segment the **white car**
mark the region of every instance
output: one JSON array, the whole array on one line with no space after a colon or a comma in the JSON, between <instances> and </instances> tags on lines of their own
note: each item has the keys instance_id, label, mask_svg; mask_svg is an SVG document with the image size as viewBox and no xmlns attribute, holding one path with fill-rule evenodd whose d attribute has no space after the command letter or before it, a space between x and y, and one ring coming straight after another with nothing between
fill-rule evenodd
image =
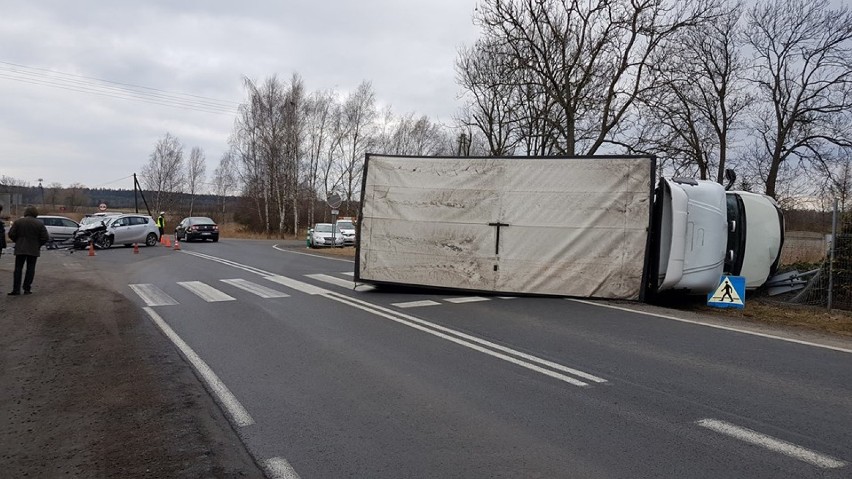
<instances>
[{"instance_id":1,"label":"white car","mask_svg":"<svg viewBox=\"0 0 852 479\"><path fill-rule=\"evenodd\" d=\"M335 226L333 234L332 232L332 223L317 223L308 232L308 247L312 248L324 246L343 246L344 242L343 235Z\"/></svg>"},{"instance_id":2,"label":"white car","mask_svg":"<svg viewBox=\"0 0 852 479\"><path fill-rule=\"evenodd\" d=\"M153 218L149 216L138 214L125 214L117 216L110 216L105 219L107 230L103 243L104 250L114 244L121 244L125 246L130 246L136 243L148 246L155 246L159 240L159 230Z\"/></svg>"},{"instance_id":3,"label":"white car","mask_svg":"<svg viewBox=\"0 0 852 479\"><path fill-rule=\"evenodd\" d=\"M51 241L64 241L69 239L73 236L75 231L79 228L79 224L69 218L61 216L57 216L41 215L36 218L43 223L47 230Z\"/></svg>"},{"instance_id":4,"label":"white car","mask_svg":"<svg viewBox=\"0 0 852 479\"><path fill-rule=\"evenodd\" d=\"M356 231L353 221L349 220L338 220L336 223L337 228L341 233L343 237L344 241L344 245L355 245Z\"/></svg>"}]
</instances>

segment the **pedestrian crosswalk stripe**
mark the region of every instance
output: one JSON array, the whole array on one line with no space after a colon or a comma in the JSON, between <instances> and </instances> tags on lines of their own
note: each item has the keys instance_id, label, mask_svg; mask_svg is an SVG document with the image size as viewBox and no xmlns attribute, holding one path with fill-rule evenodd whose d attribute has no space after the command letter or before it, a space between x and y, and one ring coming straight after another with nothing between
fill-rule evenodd
<instances>
[{"instance_id":1,"label":"pedestrian crosswalk stripe","mask_svg":"<svg viewBox=\"0 0 852 479\"><path fill-rule=\"evenodd\" d=\"M324 274L307 274L306 277L318 280L327 283L348 288L350 289L354 287L354 283L353 280L340 278Z\"/></svg>"},{"instance_id":2,"label":"pedestrian crosswalk stripe","mask_svg":"<svg viewBox=\"0 0 852 479\"><path fill-rule=\"evenodd\" d=\"M275 282L289 288L311 295L318 295L331 293L331 291L326 289L315 286L311 284L296 280L288 277L277 275L272 275L270 276L265 276L265 279Z\"/></svg>"},{"instance_id":3,"label":"pedestrian crosswalk stripe","mask_svg":"<svg viewBox=\"0 0 852 479\"><path fill-rule=\"evenodd\" d=\"M359 292L369 291L375 289L373 285L359 284L355 283L352 279L345 279L323 274L309 274L305 276L310 278L349 289L357 288Z\"/></svg>"},{"instance_id":4,"label":"pedestrian crosswalk stripe","mask_svg":"<svg viewBox=\"0 0 852 479\"><path fill-rule=\"evenodd\" d=\"M129 286L149 307L160 306L177 305L179 303L159 288L151 284L130 284Z\"/></svg>"},{"instance_id":5,"label":"pedestrian crosswalk stripe","mask_svg":"<svg viewBox=\"0 0 852 479\"><path fill-rule=\"evenodd\" d=\"M392 303L392 306L403 308L410 308L427 306L440 305L441 303L435 301L427 300L420 301L416 301L397 303Z\"/></svg>"},{"instance_id":6,"label":"pedestrian crosswalk stripe","mask_svg":"<svg viewBox=\"0 0 852 479\"><path fill-rule=\"evenodd\" d=\"M475 297L467 297L447 298L443 300L445 301L456 304L476 302L487 301L490 299L485 297L473 296Z\"/></svg>"},{"instance_id":7,"label":"pedestrian crosswalk stripe","mask_svg":"<svg viewBox=\"0 0 852 479\"><path fill-rule=\"evenodd\" d=\"M289 295L285 293L260 285L244 279L222 279L221 281L225 283L251 293L266 299L273 298L289 297Z\"/></svg>"},{"instance_id":8,"label":"pedestrian crosswalk stripe","mask_svg":"<svg viewBox=\"0 0 852 479\"><path fill-rule=\"evenodd\" d=\"M341 275L350 276L354 276L355 273L353 272L344 272L340 274L343 274Z\"/></svg>"},{"instance_id":9,"label":"pedestrian crosswalk stripe","mask_svg":"<svg viewBox=\"0 0 852 479\"><path fill-rule=\"evenodd\" d=\"M200 281L188 281L186 282L178 282L177 284L192 292L208 303L209 302L234 301L234 298Z\"/></svg>"}]
</instances>

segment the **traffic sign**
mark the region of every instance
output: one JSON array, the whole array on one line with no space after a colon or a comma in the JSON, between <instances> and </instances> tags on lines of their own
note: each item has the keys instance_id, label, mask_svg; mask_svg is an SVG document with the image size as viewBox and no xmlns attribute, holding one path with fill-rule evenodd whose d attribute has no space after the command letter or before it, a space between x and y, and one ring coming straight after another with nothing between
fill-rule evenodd
<instances>
[{"instance_id":1,"label":"traffic sign","mask_svg":"<svg viewBox=\"0 0 852 479\"><path fill-rule=\"evenodd\" d=\"M329 195L327 199L327 203L330 207L334 209L338 208L341 204L342 203L342 199L340 195L336 193L332 193L334 194Z\"/></svg>"},{"instance_id":2,"label":"traffic sign","mask_svg":"<svg viewBox=\"0 0 852 479\"><path fill-rule=\"evenodd\" d=\"M739 276L721 276L719 285L714 292L708 295L707 305L720 308L729 308L744 309L744 304L746 291L745 290L745 277Z\"/></svg>"},{"instance_id":3,"label":"traffic sign","mask_svg":"<svg viewBox=\"0 0 852 479\"><path fill-rule=\"evenodd\" d=\"M101 211L105 211L107 208L107 204L102 202L102 203L99 204L98 209Z\"/></svg>"}]
</instances>

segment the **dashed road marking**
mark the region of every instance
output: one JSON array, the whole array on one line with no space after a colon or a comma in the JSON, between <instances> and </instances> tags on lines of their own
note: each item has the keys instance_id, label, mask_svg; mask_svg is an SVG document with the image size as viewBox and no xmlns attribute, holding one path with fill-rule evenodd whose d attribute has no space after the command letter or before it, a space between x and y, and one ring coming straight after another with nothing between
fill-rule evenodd
<instances>
[{"instance_id":1,"label":"dashed road marking","mask_svg":"<svg viewBox=\"0 0 852 479\"><path fill-rule=\"evenodd\" d=\"M179 305L179 303L159 288L151 284L130 284L129 286L145 303L148 307L159 306Z\"/></svg>"},{"instance_id":2,"label":"dashed road marking","mask_svg":"<svg viewBox=\"0 0 852 479\"><path fill-rule=\"evenodd\" d=\"M489 298L477 296L471 297L462 297L448 298L444 299L444 301L456 304L470 303L473 302L489 301Z\"/></svg>"},{"instance_id":3,"label":"dashed road marking","mask_svg":"<svg viewBox=\"0 0 852 479\"><path fill-rule=\"evenodd\" d=\"M269 276L265 276L265 279L275 282L289 288L311 295L321 295L330 293L331 291L307 283L283 276L277 275L271 275Z\"/></svg>"},{"instance_id":4,"label":"dashed road marking","mask_svg":"<svg viewBox=\"0 0 852 479\"><path fill-rule=\"evenodd\" d=\"M435 301L427 300L420 301L416 301L397 303L392 303L392 306L403 308L411 308L429 306L440 305L441 303Z\"/></svg>"},{"instance_id":5,"label":"dashed road marking","mask_svg":"<svg viewBox=\"0 0 852 479\"><path fill-rule=\"evenodd\" d=\"M320 281L349 289L358 289L358 291L363 292L369 291L375 289L373 285L360 285L356 283L351 279L345 279L323 274L309 274L304 276Z\"/></svg>"},{"instance_id":6,"label":"dashed road marking","mask_svg":"<svg viewBox=\"0 0 852 479\"><path fill-rule=\"evenodd\" d=\"M273 298L289 297L289 295L285 293L260 285L244 279L222 279L221 282L228 284L266 299Z\"/></svg>"},{"instance_id":7,"label":"dashed road marking","mask_svg":"<svg viewBox=\"0 0 852 479\"><path fill-rule=\"evenodd\" d=\"M846 467L848 463L780 439L759 433L753 430L735 425L724 421L713 419L703 419L696 422L697 425L751 444L779 453L824 469L832 469Z\"/></svg>"},{"instance_id":8,"label":"dashed road marking","mask_svg":"<svg viewBox=\"0 0 852 479\"><path fill-rule=\"evenodd\" d=\"M208 285L199 281L188 281L186 282L178 282L177 284L185 288L198 296L202 299L207 302L235 301L235 298Z\"/></svg>"},{"instance_id":9,"label":"dashed road marking","mask_svg":"<svg viewBox=\"0 0 852 479\"><path fill-rule=\"evenodd\" d=\"M285 458L281 457L276 457L267 460L265 463L265 468L268 475L271 479L300 479L300 477Z\"/></svg>"}]
</instances>

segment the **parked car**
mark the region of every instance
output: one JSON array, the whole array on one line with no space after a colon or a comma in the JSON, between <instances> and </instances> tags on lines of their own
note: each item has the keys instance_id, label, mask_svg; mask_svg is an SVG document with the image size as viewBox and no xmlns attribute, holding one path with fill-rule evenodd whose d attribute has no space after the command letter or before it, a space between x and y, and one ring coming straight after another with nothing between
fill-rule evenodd
<instances>
[{"instance_id":1,"label":"parked car","mask_svg":"<svg viewBox=\"0 0 852 479\"><path fill-rule=\"evenodd\" d=\"M337 228L341 233L344 240L344 245L354 245L355 243L356 233L355 226L352 220L339 220L335 223Z\"/></svg>"},{"instance_id":2,"label":"parked car","mask_svg":"<svg viewBox=\"0 0 852 479\"><path fill-rule=\"evenodd\" d=\"M186 217L175 227L175 237L180 240L189 241L196 239L204 240L209 239L214 242L218 242L219 236L219 229L215 221L207 217Z\"/></svg>"},{"instance_id":3,"label":"parked car","mask_svg":"<svg viewBox=\"0 0 852 479\"><path fill-rule=\"evenodd\" d=\"M48 232L51 241L64 241L70 239L73 235L75 231L79 228L79 224L69 218L61 216L48 216L43 215L36 218L44 224Z\"/></svg>"},{"instance_id":4,"label":"parked car","mask_svg":"<svg viewBox=\"0 0 852 479\"><path fill-rule=\"evenodd\" d=\"M340 231L335 228L334 234L332 231L332 223L316 223L313 228L309 229L308 234L307 245L311 248L325 246L343 246L344 242L343 236Z\"/></svg>"},{"instance_id":5,"label":"parked car","mask_svg":"<svg viewBox=\"0 0 852 479\"><path fill-rule=\"evenodd\" d=\"M103 242L103 247L108 248L114 244L122 244L129 247L135 243L144 244L147 246L155 246L159 240L159 230L156 225L154 219L149 216L136 214L122 214L122 215L106 217L102 219L105 223L107 227L107 232Z\"/></svg>"}]
</instances>

